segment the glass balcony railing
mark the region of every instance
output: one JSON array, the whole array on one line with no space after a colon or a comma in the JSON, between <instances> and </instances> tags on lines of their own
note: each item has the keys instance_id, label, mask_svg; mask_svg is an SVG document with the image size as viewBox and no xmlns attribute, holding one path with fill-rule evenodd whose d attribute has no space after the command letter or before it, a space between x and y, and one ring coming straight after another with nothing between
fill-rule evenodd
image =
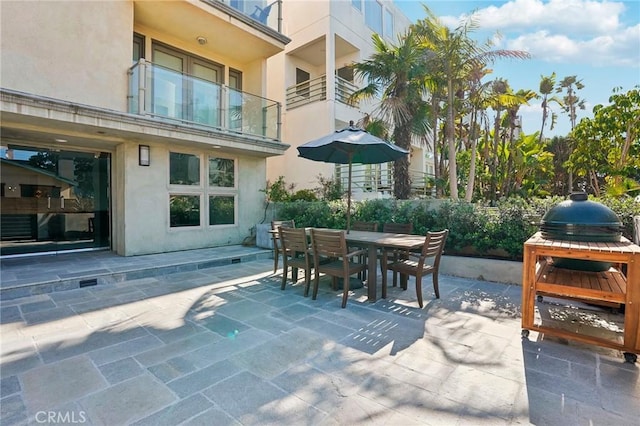
<instances>
[{"instance_id":1,"label":"glass balcony railing","mask_svg":"<svg viewBox=\"0 0 640 426\"><path fill-rule=\"evenodd\" d=\"M282 16L281 12L282 0L226 0L217 0L228 5L253 19L258 22L279 32L282 32Z\"/></svg>"},{"instance_id":2,"label":"glass balcony railing","mask_svg":"<svg viewBox=\"0 0 640 426\"><path fill-rule=\"evenodd\" d=\"M261 137L279 141L281 133L280 124L281 108L278 102L237 90L224 85L215 83L153 64L142 59L129 69L129 84L128 107L130 113L191 124L204 126L222 131Z\"/></svg>"},{"instance_id":3,"label":"glass balcony railing","mask_svg":"<svg viewBox=\"0 0 640 426\"><path fill-rule=\"evenodd\" d=\"M327 99L327 89L326 74L322 76L288 87L286 91L286 101L287 109L291 109L305 105L310 103ZM335 76L335 99L339 102L358 108L358 101L350 102L349 98L357 89L356 85L338 76Z\"/></svg>"}]
</instances>

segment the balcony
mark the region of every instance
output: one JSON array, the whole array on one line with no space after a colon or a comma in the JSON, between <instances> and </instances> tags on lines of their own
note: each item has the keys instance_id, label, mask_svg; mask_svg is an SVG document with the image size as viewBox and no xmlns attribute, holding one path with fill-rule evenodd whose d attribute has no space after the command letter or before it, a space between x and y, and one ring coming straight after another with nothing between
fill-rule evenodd
<instances>
[{"instance_id":1,"label":"balcony","mask_svg":"<svg viewBox=\"0 0 640 426\"><path fill-rule=\"evenodd\" d=\"M353 165L352 172L352 188L353 198L357 200L374 197L386 198L393 196L394 186L393 162L390 163L376 164ZM411 198L416 199L435 197L435 177L431 174L419 171L410 170ZM335 175L339 180L344 190L348 188L348 165L339 164L335 166Z\"/></svg>"},{"instance_id":2,"label":"balcony","mask_svg":"<svg viewBox=\"0 0 640 426\"><path fill-rule=\"evenodd\" d=\"M129 69L128 111L131 113L179 123L208 128L222 132L239 134L271 140L280 141L281 129L280 130L281 107L278 102L185 74L153 64L142 59Z\"/></svg>"},{"instance_id":3,"label":"balcony","mask_svg":"<svg viewBox=\"0 0 640 426\"><path fill-rule=\"evenodd\" d=\"M286 103L287 109L293 109L313 102L322 101L327 99L327 87L326 74L322 76L288 87L286 91ZM358 89L356 85L338 76L335 76L335 100L341 103L358 108L358 102L349 102L349 97Z\"/></svg>"},{"instance_id":4,"label":"balcony","mask_svg":"<svg viewBox=\"0 0 640 426\"><path fill-rule=\"evenodd\" d=\"M265 9L268 5L261 1L233 0L163 1L133 0L134 8L134 30L145 34L150 32L160 34L166 39L173 39L191 44L199 36L209 41L204 48L214 56L222 58L230 58L239 63L250 63L263 60L283 51L290 39L279 31L278 4L273 4L265 23L260 21L260 14L255 15L258 19L250 17L257 6ZM246 13L241 11L242 6L246 9Z\"/></svg>"},{"instance_id":5,"label":"balcony","mask_svg":"<svg viewBox=\"0 0 640 426\"><path fill-rule=\"evenodd\" d=\"M224 3L239 11L245 15L262 24L279 32L282 32L282 14L281 10L282 4L282 0L269 1L255 0L218 0Z\"/></svg>"}]
</instances>

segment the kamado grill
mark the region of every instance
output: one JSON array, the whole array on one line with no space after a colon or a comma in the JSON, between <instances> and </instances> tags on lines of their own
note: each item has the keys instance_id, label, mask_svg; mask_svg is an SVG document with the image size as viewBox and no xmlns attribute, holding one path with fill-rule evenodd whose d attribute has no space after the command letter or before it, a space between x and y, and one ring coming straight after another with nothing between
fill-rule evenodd
<instances>
[{"instance_id":1,"label":"kamado grill","mask_svg":"<svg viewBox=\"0 0 640 426\"><path fill-rule=\"evenodd\" d=\"M569 199L554 206L542 218L540 229L524 243L522 291L522 336L526 338L531 330L623 351L626 362L635 363L640 352L640 260L640 247L622 236L622 223L614 212L602 204L588 200L586 193L573 193ZM544 296L572 300L608 307L623 307L624 321L621 332L603 334L583 332L592 326L574 328L575 324L567 328L540 316L540 320L536 321L536 301Z\"/></svg>"},{"instance_id":2,"label":"kamado grill","mask_svg":"<svg viewBox=\"0 0 640 426\"><path fill-rule=\"evenodd\" d=\"M622 223L616 214L611 209L600 203L588 200L587 194L583 192L573 192L568 200L564 201L551 208L544 216L541 222L540 229L543 238L550 240L557 240L591 242L619 242L622 234ZM607 270L611 267L611 263L606 262L561 258L554 258L554 267L569 269L598 272Z\"/></svg>"}]
</instances>

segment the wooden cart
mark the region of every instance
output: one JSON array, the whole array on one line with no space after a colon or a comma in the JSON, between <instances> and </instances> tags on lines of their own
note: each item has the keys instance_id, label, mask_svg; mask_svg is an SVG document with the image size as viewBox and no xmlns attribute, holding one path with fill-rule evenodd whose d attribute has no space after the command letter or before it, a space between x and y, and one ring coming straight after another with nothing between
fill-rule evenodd
<instances>
[{"instance_id":1,"label":"wooden cart","mask_svg":"<svg viewBox=\"0 0 640 426\"><path fill-rule=\"evenodd\" d=\"M628 362L635 362L640 351L640 247L621 237L620 242L585 242L544 239L539 231L525 242L523 265L522 318L523 337L528 337L529 329L560 337L621 350ZM624 330L622 343L598 337L575 333L547 326L534 324L534 316L536 297L545 295L566 299L574 299L607 306L624 305ZM599 272L577 271L553 267L552 257L557 257L610 262L614 265L607 271ZM622 265L626 265L626 275L623 269Z\"/></svg>"}]
</instances>

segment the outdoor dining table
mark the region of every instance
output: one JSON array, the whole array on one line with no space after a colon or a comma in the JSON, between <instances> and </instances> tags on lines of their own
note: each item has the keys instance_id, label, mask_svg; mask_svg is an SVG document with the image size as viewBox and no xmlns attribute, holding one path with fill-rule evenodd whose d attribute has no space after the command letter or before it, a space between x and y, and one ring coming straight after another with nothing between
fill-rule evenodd
<instances>
[{"instance_id":1,"label":"outdoor dining table","mask_svg":"<svg viewBox=\"0 0 640 426\"><path fill-rule=\"evenodd\" d=\"M409 234L395 233L388 233L369 231L358 231L352 230L345 234L346 242L350 245L360 247L367 249L368 268L367 275L367 280L368 300L374 303L377 299L377 269L378 249L385 248L409 250L418 249L425 243L425 236ZM310 233L311 227L305 227L307 233ZM275 233L277 230L273 230L269 233Z\"/></svg>"},{"instance_id":2,"label":"outdoor dining table","mask_svg":"<svg viewBox=\"0 0 640 426\"><path fill-rule=\"evenodd\" d=\"M368 268L367 277L368 300L374 303L377 299L377 261L379 248L386 248L410 250L420 248L425 242L425 236L409 234L389 233L385 233L369 231L356 231L352 230L344 236L346 236L346 241L351 245L362 247L367 249Z\"/></svg>"}]
</instances>

